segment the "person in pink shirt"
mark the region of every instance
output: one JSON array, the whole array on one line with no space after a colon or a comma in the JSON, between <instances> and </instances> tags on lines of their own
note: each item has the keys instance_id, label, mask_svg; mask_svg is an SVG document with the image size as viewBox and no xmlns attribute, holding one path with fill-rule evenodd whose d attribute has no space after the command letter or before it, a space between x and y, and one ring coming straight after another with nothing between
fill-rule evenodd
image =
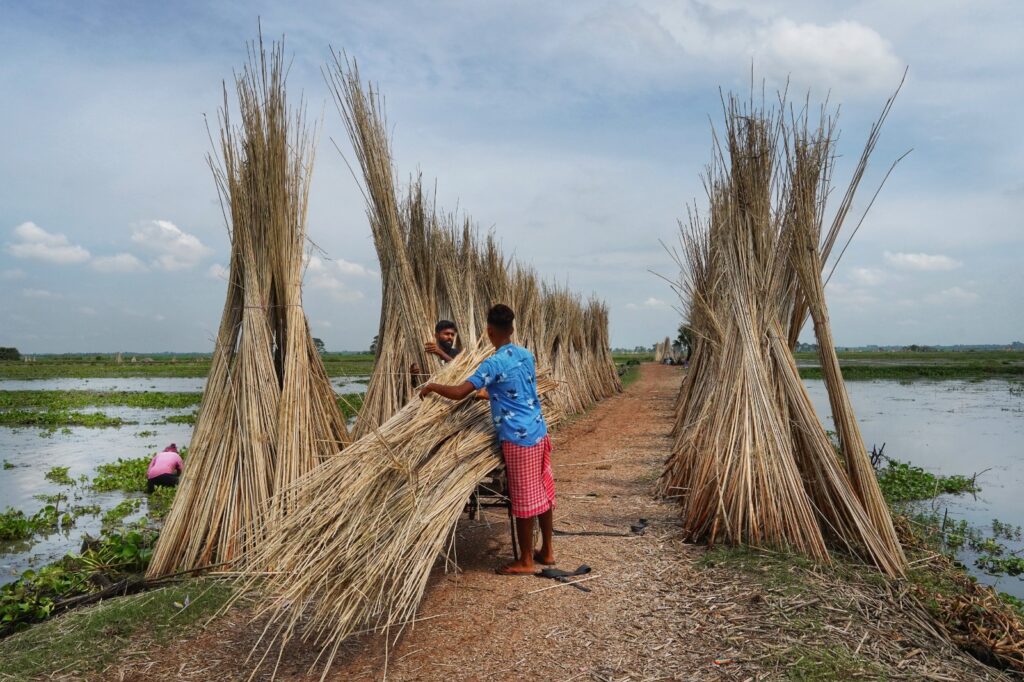
<instances>
[{"instance_id":1,"label":"person in pink shirt","mask_svg":"<svg viewBox=\"0 0 1024 682\"><path fill-rule=\"evenodd\" d=\"M177 450L176 444L172 443L165 449L154 456L149 464L147 474L148 483L147 492L152 494L157 486L173 487L177 485L183 468L183 462Z\"/></svg>"}]
</instances>

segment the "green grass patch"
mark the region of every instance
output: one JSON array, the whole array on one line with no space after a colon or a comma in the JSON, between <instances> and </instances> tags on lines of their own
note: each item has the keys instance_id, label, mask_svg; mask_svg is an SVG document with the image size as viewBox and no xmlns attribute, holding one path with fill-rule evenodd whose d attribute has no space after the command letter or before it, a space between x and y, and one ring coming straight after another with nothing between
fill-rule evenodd
<instances>
[{"instance_id":1,"label":"green grass patch","mask_svg":"<svg viewBox=\"0 0 1024 682\"><path fill-rule=\"evenodd\" d=\"M113 354L70 354L66 355L34 355L29 362L0 362L0 378L24 380L62 378L110 378L165 377L197 378L207 376L210 368L210 354L179 355L175 354L124 354L120 363ZM328 376L364 376L371 373L375 357L370 353L327 353L322 356Z\"/></svg>"},{"instance_id":2,"label":"green grass patch","mask_svg":"<svg viewBox=\"0 0 1024 682\"><path fill-rule=\"evenodd\" d=\"M1016 351L969 351L869 352L850 351L838 353L844 380L943 380L1024 379L1024 353ZM803 379L822 379L820 367L800 366L799 371ZM799 364L819 362L815 352L797 352L795 356Z\"/></svg>"},{"instance_id":3,"label":"green grass patch","mask_svg":"<svg viewBox=\"0 0 1024 682\"><path fill-rule=\"evenodd\" d=\"M186 414L169 416L164 419L164 423L169 424L181 424L194 425L198 415L197 411Z\"/></svg>"},{"instance_id":4,"label":"green grass patch","mask_svg":"<svg viewBox=\"0 0 1024 682\"><path fill-rule=\"evenodd\" d=\"M640 370L639 365L628 365L624 367L624 371L620 375L620 379L623 390L637 381L640 377Z\"/></svg>"},{"instance_id":5,"label":"green grass patch","mask_svg":"<svg viewBox=\"0 0 1024 682\"><path fill-rule=\"evenodd\" d=\"M883 669L877 664L851 652L844 647L836 646L811 647L802 645L786 651L786 658L790 661L785 671L786 679L804 682L823 680L876 680L885 678Z\"/></svg>"},{"instance_id":6,"label":"green grass patch","mask_svg":"<svg viewBox=\"0 0 1024 682\"><path fill-rule=\"evenodd\" d=\"M115 661L125 657L124 641L130 638L134 641L149 640L156 644L183 635L215 614L232 596L232 588L223 582L207 579L193 579L178 584L108 601L67 614L0 641L0 660L4 661L4 673L15 679L29 679L59 671L70 677L87 678L94 676Z\"/></svg>"}]
</instances>

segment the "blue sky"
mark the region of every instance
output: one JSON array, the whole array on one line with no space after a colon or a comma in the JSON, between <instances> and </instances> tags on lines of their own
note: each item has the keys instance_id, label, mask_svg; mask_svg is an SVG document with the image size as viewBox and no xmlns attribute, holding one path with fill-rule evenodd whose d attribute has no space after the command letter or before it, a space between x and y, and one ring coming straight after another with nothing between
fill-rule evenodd
<instances>
[{"instance_id":1,"label":"blue sky","mask_svg":"<svg viewBox=\"0 0 1024 682\"><path fill-rule=\"evenodd\" d=\"M377 328L380 282L361 197L331 138L346 152L349 146L320 74L332 46L345 49L386 95L398 172L436 178L439 204L465 211L500 237L505 249L543 274L610 303L613 346L649 345L678 325L672 293L650 270L673 276L673 264L658 242L673 242L687 203L703 200L699 174L710 157L710 124L720 122L719 89L745 91L752 69L770 90L791 79L791 90L841 103L838 184L843 185L873 120L907 65L909 73L852 214L857 218L891 160L912 148L881 194L827 290L838 344L1003 342L1024 337L1022 256L1024 252L1024 143L1019 133L1024 9L1016 2L667 2L233 2L0 2L0 124L4 141L0 164L0 344L28 352L209 350L223 304L229 244L205 156L211 150L203 115L215 118L223 81L242 65L259 18L268 39L284 35L292 61L289 91L324 119L308 214L310 237L327 253L306 272L305 305L313 330L332 349L365 349Z\"/></svg>"}]
</instances>

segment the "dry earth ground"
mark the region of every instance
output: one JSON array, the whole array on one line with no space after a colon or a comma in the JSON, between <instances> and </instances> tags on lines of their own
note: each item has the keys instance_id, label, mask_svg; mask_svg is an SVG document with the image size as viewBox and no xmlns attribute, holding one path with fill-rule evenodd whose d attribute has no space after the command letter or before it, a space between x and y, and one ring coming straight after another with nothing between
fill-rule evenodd
<instances>
[{"instance_id":1,"label":"dry earth ground","mask_svg":"<svg viewBox=\"0 0 1024 682\"><path fill-rule=\"evenodd\" d=\"M673 400L681 377L679 368L644 364L638 382L556 431L554 456L557 491L556 528L567 532L625 532L642 517L651 524L642 536L568 535L555 537L558 566L569 571L584 563L594 568L584 585L590 592L533 577L500 577L492 571L510 556L508 519L497 509L474 521L463 520L458 529L455 546L459 570L439 562L416 622L397 638L369 635L345 645L326 678L333 680L616 680L907 679L998 679L1003 676L944 643L900 588L863 571L815 568L807 563L739 550L714 550L682 542L674 505L652 499L653 486L669 447ZM262 631L244 606L210 623L206 629L173 642L127 641L123 658L102 675L108 680L247 680L254 666L245 660ZM318 654L313 646L296 642L280 655L277 680L319 680L322 667L310 668ZM278 653L275 649L255 679L269 679Z\"/></svg>"}]
</instances>

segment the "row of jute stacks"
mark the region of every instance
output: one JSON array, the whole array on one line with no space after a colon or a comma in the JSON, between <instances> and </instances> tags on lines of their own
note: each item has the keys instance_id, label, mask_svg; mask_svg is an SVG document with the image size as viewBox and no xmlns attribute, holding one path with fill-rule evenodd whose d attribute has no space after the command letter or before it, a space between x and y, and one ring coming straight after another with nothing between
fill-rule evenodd
<instances>
[{"instance_id":1,"label":"row of jute stacks","mask_svg":"<svg viewBox=\"0 0 1024 682\"><path fill-rule=\"evenodd\" d=\"M411 400L417 379L408 371L411 358L433 375L431 381L460 384L492 350L484 332L487 311L491 304L504 301L516 311L516 341L532 350L540 367L538 386L549 426L622 389L609 350L607 309L596 300L585 303L563 288L542 284L532 271L503 256L494 238L479 239L468 223L430 209L418 177L399 198L381 99L374 89L361 81L357 67L337 54L328 77L363 174L368 216L380 262L383 288L381 323L376 363L355 429L357 439L341 453L293 484L290 491L298 502L291 513L268 529L263 544L249 556L243 569L245 587L262 592L258 614L267 621L264 657L298 636L322 648L321 663L325 676L341 642L363 630L399 630L412 620L436 561L450 545L459 515L475 487L502 461L486 401ZM440 316L454 320L459 329L464 349L452 363L438 367L423 351L423 342L432 337L432 322Z\"/></svg>"},{"instance_id":2,"label":"row of jute stacks","mask_svg":"<svg viewBox=\"0 0 1024 682\"><path fill-rule=\"evenodd\" d=\"M835 124L824 108L815 121L809 113L730 98L725 101L725 131L704 179L710 206L704 215L694 210L681 232L681 250L675 252L682 272L677 286L696 344L678 398L673 448L660 481L660 492L680 502L684 526L692 539L788 548L826 562L832 547L860 557L890 575L902 575L907 564L859 431L835 353L824 292L823 268L833 251L884 120L894 100L890 99L872 130L850 184L827 229L823 229L834 161ZM808 315L812 321L839 446L835 448L814 410L792 354Z\"/></svg>"},{"instance_id":3,"label":"row of jute stacks","mask_svg":"<svg viewBox=\"0 0 1024 682\"><path fill-rule=\"evenodd\" d=\"M479 238L469 222L431 209L418 180L399 198L379 95L361 83L356 67L336 55L326 77L346 122L363 176L369 221L380 260L383 288L381 322L376 362L354 436L350 439L300 306L306 206L315 135L286 104L283 48L264 49L262 42L252 46L249 64L235 80L242 125L233 128L228 118L227 90L221 121L221 163L211 160L233 243L228 292L213 362L181 485L156 549L150 576L221 565L242 573L243 584L264 594L259 613L268 617L268 642L282 645L298 633L323 647L325 671L342 641L362 628L386 628L407 622L418 606L430 571L452 537L461 510L475 488L501 461L486 402L411 401L418 378L408 371L414 361L437 381L460 384L492 351L483 331L489 305L504 301L517 311L516 341L532 349L541 369L538 383L549 424L621 389L609 348L607 308L595 299L586 303L562 287L542 283L533 272L504 257L494 237ZM438 316L457 321L464 351L444 368L422 350Z\"/></svg>"}]
</instances>

